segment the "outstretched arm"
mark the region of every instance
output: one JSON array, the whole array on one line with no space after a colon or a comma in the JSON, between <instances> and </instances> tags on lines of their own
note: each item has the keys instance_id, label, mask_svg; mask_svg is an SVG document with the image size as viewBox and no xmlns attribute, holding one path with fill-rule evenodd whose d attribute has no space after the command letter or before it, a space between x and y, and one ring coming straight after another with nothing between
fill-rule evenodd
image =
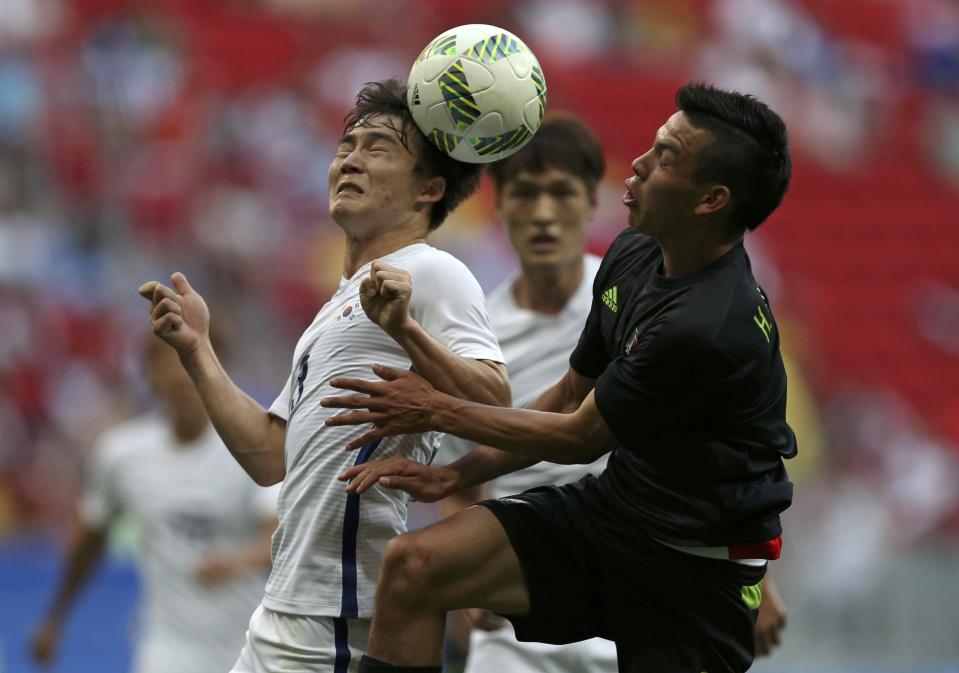
<instances>
[{"instance_id":1,"label":"outstretched arm","mask_svg":"<svg viewBox=\"0 0 959 673\"><path fill-rule=\"evenodd\" d=\"M470 486L483 483L508 473L523 469L542 460L551 460L547 458L537 459L497 449L489 445L481 445L450 466L462 473L462 482ZM572 414L579 409L594 387L594 380L580 375L570 367L564 376L555 384L541 394L527 409L560 414Z\"/></svg>"},{"instance_id":2,"label":"outstretched arm","mask_svg":"<svg viewBox=\"0 0 959 673\"><path fill-rule=\"evenodd\" d=\"M81 523L75 529L67 552L55 597L43 620L34 633L31 644L31 653L36 662L45 665L54 661L59 644L61 629L68 613L81 589L86 583L92 571L97 565L102 556L107 536L106 528L88 526Z\"/></svg>"},{"instance_id":3,"label":"outstretched arm","mask_svg":"<svg viewBox=\"0 0 959 673\"><path fill-rule=\"evenodd\" d=\"M403 490L421 502L432 502L448 497L465 489L471 489L496 477L528 467L538 460L500 450L491 446L480 445L447 467L426 466L403 457L395 457L385 460L362 464L348 470L339 477L343 481L349 481L348 491L361 493L377 483L387 487ZM562 379L544 392L528 408L559 413L572 413L578 409L594 386L594 380L581 375L570 368Z\"/></svg>"},{"instance_id":4,"label":"outstretched arm","mask_svg":"<svg viewBox=\"0 0 959 673\"><path fill-rule=\"evenodd\" d=\"M589 463L615 446L618 442L599 412L592 391L573 413L565 414L525 409L506 409L473 403L438 392L420 376L375 364L373 371L385 381L373 382L356 379L332 379L331 386L365 394L326 398L322 403L326 406L366 410L336 415L326 420L327 425L336 426L372 423L374 428L346 446L355 450L366 443L386 436L436 430L488 445L530 460L545 460L558 463Z\"/></svg>"},{"instance_id":5,"label":"outstretched arm","mask_svg":"<svg viewBox=\"0 0 959 673\"><path fill-rule=\"evenodd\" d=\"M139 294L151 302L151 319L154 333L176 350L184 367L190 376L216 430L236 460L259 485L270 485L281 481L285 475L284 447L286 422L270 414L259 404L236 386L220 364L209 338L209 311L204 300L191 286L182 273L172 275L173 289L155 281L144 283L139 289Z\"/></svg>"},{"instance_id":6,"label":"outstretched arm","mask_svg":"<svg viewBox=\"0 0 959 673\"><path fill-rule=\"evenodd\" d=\"M479 445L460 459L448 466L455 476L455 486L457 490L472 488L503 475L523 469L537 463L538 459L498 449L488 445ZM560 380L541 394L527 409L564 414L574 413L582 404L594 386L594 381L579 374L570 368Z\"/></svg>"}]
</instances>

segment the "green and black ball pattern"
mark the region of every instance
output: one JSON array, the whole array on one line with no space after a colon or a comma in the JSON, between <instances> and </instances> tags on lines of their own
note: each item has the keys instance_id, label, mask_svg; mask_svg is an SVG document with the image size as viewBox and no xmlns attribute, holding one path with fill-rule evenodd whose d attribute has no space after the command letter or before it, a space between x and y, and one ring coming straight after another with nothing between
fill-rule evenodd
<instances>
[{"instance_id":1,"label":"green and black ball pattern","mask_svg":"<svg viewBox=\"0 0 959 673\"><path fill-rule=\"evenodd\" d=\"M481 111L472 95L461 59L457 59L439 76L439 84L448 111L455 127L464 134L479 118ZM484 63L493 63L510 55L526 51L525 47L509 34L499 34L476 43L462 55ZM524 126L493 137L467 138L478 156L487 156L523 144L533 133ZM418 57L417 62L436 55L456 55L456 35L448 35L428 45ZM450 154L464 138L435 128L430 135L431 142L442 152ZM541 68L534 66L531 74L539 99L539 116L541 120L545 112L546 99L544 78Z\"/></svg>"}]
</instances>

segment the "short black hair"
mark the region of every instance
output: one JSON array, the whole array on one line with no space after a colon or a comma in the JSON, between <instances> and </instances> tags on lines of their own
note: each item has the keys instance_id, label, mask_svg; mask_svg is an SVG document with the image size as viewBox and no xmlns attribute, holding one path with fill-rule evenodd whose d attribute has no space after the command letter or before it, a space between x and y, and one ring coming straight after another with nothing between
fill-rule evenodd
<instances>
[{"instance_id":1,"label":"short black hair","mask_svg":"<svg viewBox=\"0 0 959 673\"><path fill-rule=\"evenodd\" d=\"M691 82L677 90L675 102L693 126L710 132L713 140L700 152L694 178L701 182L718 182L728 186L732 196L731 225L754 231L779 206L789 186L791 175L791 164L786 127L781 117L754 96L722 90L703 83Z\"/></svg>"},{"instance_id":2,"label":"short black hair","mask_svg":"<svg viewBox=\"0 0 959 673\"><path fill-rule=\"evenodd\" d=\"M344 133L358 125L366 125L372 116L387 115L401 122L399 128L390 126L398 135L404 147L416 156L415 170L428 178L443 177L446 183L444 197L433 205L430 214L429 231L435 230L460 203L477 190L481 175L481 165L462 162L453 159L435 147L416 125L406 102L406 88L396 77L384 81L366 83L357 95L355 106L347 115L344 121ZM415 149L410 146L410 133L418 136Z\"/></svg>"},{"instance_id":3,"label":"short black hair","mask_svg":"<svg viewBox=\"0 0 959 673\"><path fill-rule=\"evenodd\" d=\"M510 180L522 172L541 173L553 168L565 171L581 179L585 182L591 198L595 197L596 189L605 171L605 159L601 144L586 124L573 114L561 112L547 114L536 133L521 150L490 165L489 172L498 191Z\"/></svg>"}]
</instances>

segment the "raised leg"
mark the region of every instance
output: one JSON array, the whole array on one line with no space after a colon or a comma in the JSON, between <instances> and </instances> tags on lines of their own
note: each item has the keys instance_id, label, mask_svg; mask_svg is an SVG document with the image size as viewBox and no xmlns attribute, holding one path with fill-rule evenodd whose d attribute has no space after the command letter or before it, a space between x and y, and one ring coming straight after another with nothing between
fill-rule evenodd
<instances>
[{"instance_id":1,"label":"raised leg","mask_svg":"<svg viewBox=\"0 0 959 673\"><path fill-rule=\"evenodd\" d=\"M422 530L401 535L389 542L378 582L368 652L371 657L399 666L437 666L441 665L446 611L459 608L473 607L511 614L523 614L529 612L529 597L518 559L503 528L495 516L483 506L474 506Z\"/></svg>"}]
</instances>

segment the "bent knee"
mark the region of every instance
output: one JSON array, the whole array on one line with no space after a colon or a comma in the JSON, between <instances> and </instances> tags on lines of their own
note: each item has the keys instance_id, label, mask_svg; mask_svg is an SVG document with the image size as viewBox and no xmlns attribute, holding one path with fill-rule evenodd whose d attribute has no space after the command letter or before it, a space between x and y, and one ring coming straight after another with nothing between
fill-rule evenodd
<instances>
[{"instance_id":1,"label":"bent knee","mask_svg":"<svg viewBox=\"0 0 959 673\"><path fill-rule=\"evenodd\" d=\"M441 575L436 556L431 551L428 539L423 534L414 532L401 535L389 541L386 549L380 576L379 592L391 594L395 599L400 597L420 603L428 602L432 590L436 589Z\"/></svg>"}]
</instances>

